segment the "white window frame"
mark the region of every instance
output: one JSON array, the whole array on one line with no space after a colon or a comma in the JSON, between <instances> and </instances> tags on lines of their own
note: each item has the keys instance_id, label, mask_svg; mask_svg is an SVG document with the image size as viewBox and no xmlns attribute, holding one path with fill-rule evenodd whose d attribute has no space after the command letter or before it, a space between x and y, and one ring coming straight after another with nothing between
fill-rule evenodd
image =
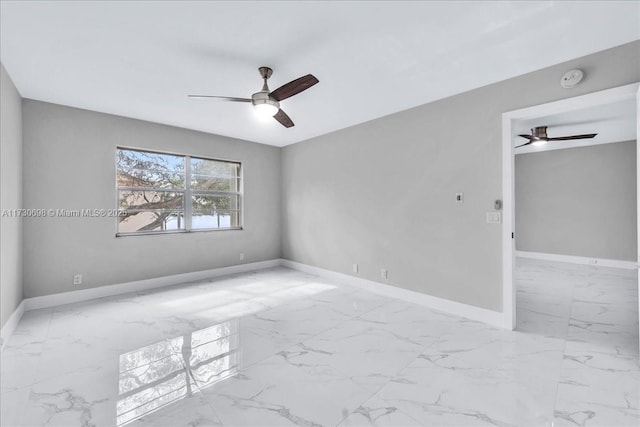
<instances>
[{"instance_id":1,"label":"white window frame","mask_svg":"<svg viewBox=\"0 0 640 427\"><path fill-rule=\"evenodd\" d=\"M119 202L119 192L123 190L144 191L163 191L179 193L183 193L183 207L185 228L176 230L158 230L123 232L119 231L120 218L116 218L116 237L175 234L198 232L243 230L244 212L244 188L243 165L241 161L207 157L199 155L193 155L135 147L116 146L114 161L115 171L115 208L120 211ZM170 190L151 187L118 186L118 166L117 159L119 150L136 151L146 153L183 157L185 164L184 177L185 187ZM193 209L192 196L194 194L199 195L226 196L236 196L238 200L238 225L233 227L209 228L192 229L192 213ZM237 192L230 192L207 190L192 190L191 185L191 159L196 159L237 164L239 169L238 175L239 187Z\"/></svg>"}]
</instances>

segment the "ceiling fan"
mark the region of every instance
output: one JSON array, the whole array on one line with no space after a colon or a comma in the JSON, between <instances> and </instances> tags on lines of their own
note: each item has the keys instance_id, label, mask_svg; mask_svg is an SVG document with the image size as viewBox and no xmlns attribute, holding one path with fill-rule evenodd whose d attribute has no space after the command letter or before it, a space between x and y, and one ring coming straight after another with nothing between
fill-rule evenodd
<instances>
[{"instance_id":1,"label":"ceiling fan","mask_svg":"<svg viewBox=\"0 0 640 427\"><path fill-rule=\"evenodd\" d=\"M519 136L529 140L527 143L514 147L518 148L532 144L535 145L542 145L550 141L559 141L570 140L585 139L594 138L598 133L590 134L577 135L558 137L547 137L547 126L539 126L531 129L531 134L520 134Z\"/></svg>"},{"instance_id":2,"label":"ceiling fan","mask_svg":"<svg viewBox=\"0 0 640 427\"><path fill-rule=\"evenodd\" d=\"M258 69L260 74L264 81L262 89L258 92L254 93L250 98L244 98L208 95L188 95L189 98L196 99L218 99L236 102L240 102L251 103L257 112L261 115L267 117L272 117L285 127L288 128L295 126L290 117L280 108L280 101L293 96L305 90L318 83L320 81L310 73L283 85L271 92L266 81L271 77L273 71L271 68L264 66Z\"/></svg>"}]
</instances>

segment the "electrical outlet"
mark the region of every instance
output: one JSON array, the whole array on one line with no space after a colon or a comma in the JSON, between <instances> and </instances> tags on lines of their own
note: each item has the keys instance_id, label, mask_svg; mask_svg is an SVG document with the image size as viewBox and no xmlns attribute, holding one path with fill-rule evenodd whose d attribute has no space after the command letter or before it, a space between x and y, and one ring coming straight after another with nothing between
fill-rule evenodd
<instances>
[{"instance_id":1,"label":"electrical outlet","mask_svg":"<svg viewBox=\"0 0 640 427\"><path fill-rule=\"evenodd\" d=\"M82 284L82 276L81 274L77 274L73 276L73 283L74 285L78 285Z\"/></svg>"},{"instance_id":2,"label":"electrical outlet","mask_svg":"<svg viewBox=\"0 0 640 427\"><path fill-rule=\"evenodd\" d=\"M381 271L381 276L383 279L387 279L388 275L388 270L384 268L382 268Z\"/></svg>"},{"instance_id":3,"label":"electrical outlet","mask_svg":"<svg viewBox=\"0 0 640 427\"><path fill-rule=\"evenodd\" d=\"M458 203L463 203L464 201L464 197L463 193L459 192L461 193L455 193L455 202Z\"/></svg>"},{"instance_id":4,"label":"electrical outlet","mask_svg":"<svg viewBox=\"0 0 640 427\"><path fill-rule=\"evenodd\" d=\"M489 224L500 224L501 222L501 213L499 212L487 212L486 215L486 222Z\"/></svg>"},{"instance_id":5,"label":"electrical outlet","mask_svg":"<svg viewBox=\"0 0 640 427\"><path fill-rule=\"evenodd\" d=\"M354 263L352 267L353 274L354 273L358 273L358 264L356 263Z\"/></svg>"},{"instance_id":6,"label":"electrical outlet","mask_svg":"<svg viewBox=\"0 0 640 427\"><path fill-rule=\"evenodd\" d=\"M244 253L240 253L239 256L239 258L241 261L245 259L245 255Z\"/></svg>"}]
</instances>

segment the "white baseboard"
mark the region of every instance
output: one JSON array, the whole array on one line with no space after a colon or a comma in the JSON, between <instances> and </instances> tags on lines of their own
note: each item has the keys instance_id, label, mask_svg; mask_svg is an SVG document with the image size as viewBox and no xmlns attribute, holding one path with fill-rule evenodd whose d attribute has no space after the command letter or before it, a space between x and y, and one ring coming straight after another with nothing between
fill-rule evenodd
<instances>
[{"instance_id":1,"label":"white baseboard","mask_svg":"<svg viewBox=\"0 0 640 427\"><path fill-rule=\"evenodd\" d=\"M281 259L270 260L236 265L201 271L180 274L111 285L101 286L96 288L86 289L24 299L25 310L32 310L57 306L100 298L153 289L216 277L259 270L281 266Z\"/></svg>"},{"instance_id":2,"label":"white baseboard","mask_svg":"<svg viewBox=\"0 0 640 427\"><path fill-rule=\"evenodd\" d=\"M516 257L528 258L551 261L570 263L616 268L631 269L638 269L638 263L631 261L594 258L585 257L543 253L524 251L520 251L516 250L515 253Z\"/></svg>"},{"instance_id":3,"label":"white baseboard","mask_svg":"<svg viewBox=\"0 0 640 427\"><path fill-rule=\"evenodd\" d=\"M6 343L15 330L17 326L25 311L25 302L23 299L8 319L4 326L2 326L0 333L0 349L3 348Z\"/></svg>"},{"instance_id":4,"label":"white baseboard","mask_svg":"<svg viewBox=\"0 0 640 427\"><path fill-rule=\"evenodd\" d=\"M418 292L361 278L316 267L288 260L282 260L282 266L336 281L360 288L381 295L406 301L424 306L428 308L440 311L503 328L511 329L511 321L507 322L503 313L477 307L466 304L432 296Z\"/></svg>"}]
</instances>

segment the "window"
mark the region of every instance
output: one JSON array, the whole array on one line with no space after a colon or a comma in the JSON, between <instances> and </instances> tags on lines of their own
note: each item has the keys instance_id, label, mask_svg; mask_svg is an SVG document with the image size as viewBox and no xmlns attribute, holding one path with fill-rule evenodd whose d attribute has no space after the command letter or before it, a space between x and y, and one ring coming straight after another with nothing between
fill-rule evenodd
<instances>
[{"instance_id":1,"label":"window","mask_svg":"<svg viewBox=\"0 0 640 427\"><path fill-rule=\"evenodd\" d=\"M116 159L117 173L116 178L118 207L123 213L118 219L117 235L171 232L183 232L195 230L241 229L241 163L203 158L122 148L118 148Z\"/></svg>"}]
</instances>

